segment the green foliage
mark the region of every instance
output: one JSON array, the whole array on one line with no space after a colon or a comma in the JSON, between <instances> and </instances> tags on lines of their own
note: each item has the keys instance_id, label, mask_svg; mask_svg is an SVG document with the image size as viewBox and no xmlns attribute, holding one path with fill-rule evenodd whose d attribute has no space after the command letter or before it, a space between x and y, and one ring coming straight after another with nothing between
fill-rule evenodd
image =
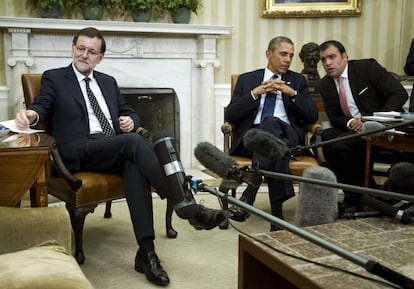
<instances>
[{"instance_id":1,"label":"green foliage","mask_svg":"<svg viewBox=\"0 0 414 289\"><path fill-rule=\"evenodd\" d=\"M124 6L126 10L133 9L144 11L150 10L155 4L155 0L122 0Z\"/></svg>"},{"instance_id":2,"label":"green foliage","mask_svg":"<svg viewBox=\"0 0 414 289\"><path fill-rule=\"evenodd\" d=\"M57 6L60 8L64 8L65 6L65 2L67 1L61 0L26 0L26 6L27 8L31 8L35 10L40 9L44 9L48 8L49 9Z\"/></svg>"},{"instance_id":3,"label":"green foliage","mask_svg":"<svg viewBox=\"0 0 414 289\"><path fill-rule=\"evenodd\" d=\"M179 9L180 8L187 8L189 9L196 14L197 14L198 10L202 7L202 0L156 0L158 1L158 5L163 9L171 11L175 11Z\"/></svg>"}]
</instances>

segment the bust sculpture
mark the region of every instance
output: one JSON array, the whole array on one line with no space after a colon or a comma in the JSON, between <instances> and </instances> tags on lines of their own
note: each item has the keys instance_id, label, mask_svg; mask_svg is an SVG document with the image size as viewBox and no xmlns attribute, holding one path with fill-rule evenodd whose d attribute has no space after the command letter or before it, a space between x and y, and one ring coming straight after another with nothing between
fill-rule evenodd
<instances>
[{"instance_id":1,"label":"bust sculpture","mask_svg":"<svg viewBox=\"0 0 414 289\"><path fill-rule=\"evenodd\" d=\"M304 68L301 72L306 78L310 87L315 87L317 82L321 79L318 72L317 65L320 59L318 49L319 45L313 42L310 42L303 45L299 54L300 58L304 64Z\"/></svg>"}]
</instances>

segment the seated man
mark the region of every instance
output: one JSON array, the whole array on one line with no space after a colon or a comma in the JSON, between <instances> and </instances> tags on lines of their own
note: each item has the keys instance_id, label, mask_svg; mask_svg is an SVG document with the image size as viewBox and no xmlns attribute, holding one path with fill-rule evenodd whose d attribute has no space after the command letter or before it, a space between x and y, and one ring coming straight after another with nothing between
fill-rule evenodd
<instances>
[{"instance_id":1,"label":"seated man","mask_svg":"<svg viewBox=\"0 0 414 289\"><path fill-rule=\"evenodd\" d=\"M362 116L367 116L379 111L403 111L403 106L408 97L406 91L401 84L392 74L388 72L374 59L348 60L348 56L343 45L339 41L330 40L323 43L319 46L320 58L327 75L322 78L318 86L318 90L322 97L327 115L332 127L323 131L322 140L328 140L351 134L362 132ZM364 186L365 157L365 141L361 138L351 138L344 141L339 141L323 147L324 155L330 168L336 175L339 182L359 186ZM362 208L360 202L362 195L345 191L345 197L339 212L351 213Z\"/></svg>"},{"instance_id":2,"label":"seated man","mask_svg":"<svg viewBox=\"0 0 414 289\"><path fill-rule=\"evenodd\" d=\"M114 172L123 176L126 197L137 242L139 246L135 260L135 270L144 273L150 282L163 286L169 284L169 277L162 267L154 249L154 237L152 201L150 186L152 184L161 198L167 198L175 207L178 216L188 219L196 229L212 229L224 220L226 215L221 211L208 209L195 203L193 199L188 204L191 208L176 203L183 197L176 195L181 193L179 189L168 187L155 152L149 143L140 135L135 132L139 126L140 120L137 114L124 100L114 78L93 69L103 59L106 47L104 38L98 29L90 27L80 30L73 39L72 48L72 64L66 67L44 71L40 93L27 110L21 110L16 117L17 128L25 129L46 119L50 120L50 132L54 137L64 163L71 172L81 171Z\"/></svg>"},{"instance_id":3,"label":"seated man","mask_svg":"<svg viewBox=\"0 0 414 289\"><path fill-rule=\"evenodd\" d=\"M265 55L268 61L266 68L245 73L240 75L237 82L230 102L226 109L225 120L235 124L234 138L230 154L236 154L250 157L253 155L243 145L242 139L246 132L253 127L260 127L286 142L289 147L294 147L298 145L304 145L305 139L305 125L315 123L318 118L318 112L310 97L306 80L303 75L289 70L294 54L294 43L287 37L280 36L274 38L270 41ZM293 186L291 181L267 178L272 215L283 219L283 202L294 196ZM262 169L284 173L289 173L289 157L274 161L254 153L253 161L258 163ZM249 185L242 195L240 199L252 205L258 188ZM241 221L246 218L247 213L234 206L230 208L230 218ZM262 176L257 176L253 182L260 183ZM277 230L275 226L271 225L271 230Z\"/></svg>"},{"instance_id":4,"label":"seated man","mask_svg":"<svg viewBox=\"0 0 414 289\"><path fill-rule=\"evenodd\" d=\"M412 39L412 40L409 51L404 68L404 72L408 75L413 76L414 74L414 39ZM409 111L414 112L414 83L413 86L410 97L409 107Z\"/></svg>"}]
</instances>

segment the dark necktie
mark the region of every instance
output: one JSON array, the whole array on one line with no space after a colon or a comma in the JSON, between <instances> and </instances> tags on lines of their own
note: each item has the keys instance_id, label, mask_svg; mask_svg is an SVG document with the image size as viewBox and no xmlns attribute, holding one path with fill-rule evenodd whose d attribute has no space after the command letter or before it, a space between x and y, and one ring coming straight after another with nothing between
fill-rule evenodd
<instances>
[{"instance_id":1,"label":"dark necktie","mask_svg":"<svg viewBox=\"0 0 414 289\"><path fill-rule=\"evenodd\" d=\"M105 116L100 107L95 96L90 88L89 83L91 79L87 77L88 78L84 78L84 80L86 84L86 90L90 103L97 118L101 126L103 133L107 136L113 136L116 134L115 133L113 129L110 125L108 120Z\"/></svg>"},{"instance_id":2,"label":"dark necktie","mask_svg":"<svg viewBox=\"0 0 414 289\"><path fill-rule=\"evenodd\" d=\"M273 116L276 102L277 94L270 92L269 91L266 95L264 104L262 112L261 120L263 120L265 118L270 116L271 117ZM278 77L278 75L274 75L270 78L273 79L279 78Z\"/></svg>"}]
</instances>

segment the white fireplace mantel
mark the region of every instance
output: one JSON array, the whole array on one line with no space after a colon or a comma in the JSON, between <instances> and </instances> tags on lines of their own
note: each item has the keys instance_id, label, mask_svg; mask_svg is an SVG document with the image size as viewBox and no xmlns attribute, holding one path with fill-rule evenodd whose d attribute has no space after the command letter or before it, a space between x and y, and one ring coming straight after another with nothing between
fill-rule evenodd
<instances>
[{"instance_id":1,"label":"white fireplace mantel","mask_svg":"<svg viewBox=\"0 0 414 289\"><path fill-rule=\"evenodd\" d=\"M226 26L216 26L164 23L147 23L116 21L103 21L9 17L0 17L0 28L3 33L6 80L6 86L8 90L7 107L8 118L14 118L15 113L23 106L23 101L20 77L22 73L41 73L47 69L69 65L71 61L71 44L74 33L82 28L92 26L102 31L106 39L107 47L105 58L95 69L115 76L121 87L169 87L176 91L180 105L180 143L181 161L186 168L196 167L198 163L193 156L193 149L199 142L209 140L216 135L214 93L214 71L220 64L216 51L216 43L221 35L230 35L232 27Z\"/></svg>"}]
</instances>

